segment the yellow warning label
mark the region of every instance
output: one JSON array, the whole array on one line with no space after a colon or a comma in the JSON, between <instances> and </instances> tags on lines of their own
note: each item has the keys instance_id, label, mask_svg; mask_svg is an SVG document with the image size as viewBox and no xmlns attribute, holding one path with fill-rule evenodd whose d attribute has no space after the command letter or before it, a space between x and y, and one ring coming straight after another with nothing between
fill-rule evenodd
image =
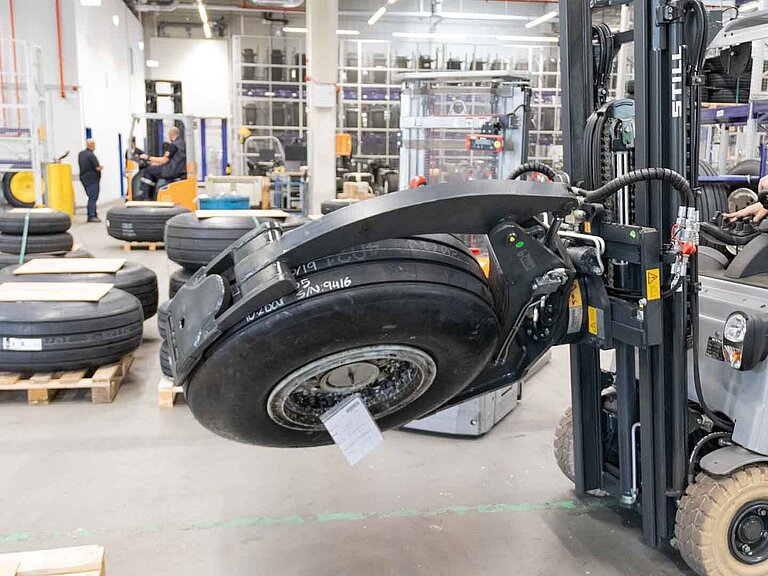
<instances>
[{"instance_id":1,"label":"yellow warning label","mask_svg":"<svg viewBox=\"0 0 768 576\"><path fill-rule=\"evenodd\" d=\"M588 329L590 334L597 336L599 331L598 327L597 308L590 306L588 306Z\"/></svg>"},{"instance_id":2,"label":"yellow warning label","mask_svg":"<svg viewBox=\"0 0 768 576\"><path fill-rule=\"evenodd\" d=\"M592 231L592 226L591 222L587 221L588 222L584 222L584 232L590 234Z\"/></svg>"},{"instance_id":3,"label":"yellow warning label","mask_svg":"<svg viewBox=\"0 0 768 576\"><path fill-rule=\"evenodd\" d=\"M574 281L570 294L569 299L569 308L578 308L582 307L583 303L582 295L578 281Z\"/></svg>"},{"instance_id":4,"label":"yellow warning label","mask_svg":"<svg viewBox=\"0 0 768 576\"><path fill-rule=\"evenodd\" d=\"M654 269L650 269L646 271L646 295L648 301L661 299L661 283L660 270L656 268Z\"/></svg>"}]
</instances>

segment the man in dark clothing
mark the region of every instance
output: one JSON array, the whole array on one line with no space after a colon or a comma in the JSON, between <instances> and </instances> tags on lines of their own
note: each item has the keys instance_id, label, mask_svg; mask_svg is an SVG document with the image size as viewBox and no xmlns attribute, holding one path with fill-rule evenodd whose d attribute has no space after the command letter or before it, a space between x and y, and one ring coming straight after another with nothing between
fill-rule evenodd
<instances>
[{"instance_id":1,"label":"man in dark clothing","mask_svg":"<svg viewBox=\"0 0 768 576\"><path fill-rule=\"evenodd\" d=\"M158 180L162 179L172 181L187 176L187 171L185 143L177 126L169 129L169 141L163 144L163 155L158 157L142 154L141 158L149 161L151 165L145 169L142 175L140 190L144 199L154 200L157 194L156 185Z\"/></svg>"},{"instance_id":2,"label":"man in dark clothing","mask_svg":"<svg viewBox=\"0 0 768 576\"><path fill-rule=\"evenodd\" d=\"M78 159L79 165L80 180L84 187L88 198L87 209L87 222L99 222L102 221L98 218L96 208L100 190L100 182L102 167L98 161L94 153L96 145L93 139L86 140L86 149L80 152Z\"/></svg>"}]
</instances>

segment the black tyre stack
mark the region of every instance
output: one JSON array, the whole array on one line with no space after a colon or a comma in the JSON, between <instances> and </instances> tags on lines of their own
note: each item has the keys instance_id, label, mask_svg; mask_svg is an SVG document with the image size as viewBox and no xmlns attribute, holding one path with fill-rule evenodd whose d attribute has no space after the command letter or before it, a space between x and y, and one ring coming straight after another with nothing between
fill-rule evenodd
<instances>
[{"instance_id":1,"label":"black tyre stack","mask_svg":"<svg viewBox=\"0 0 768 576\"><path fill-rule=\"evenodd\" d=\"M81 251L72 251L73 243L73 238L67 231L72 224L69 215L64 212L46 209L14 209L0 212L0 268L14 264L18 264L22 251L26 261L32 258L41 257L90 257L88 253Z\"/></svg>"},{"instance_id":2,"label":"black tyre stack","mask_svg":"<svg viewBox=\"0 0 768 576\"><path fill-rule=\"evenodd\" d=\"M238 215L235 210L231 215L199 218L193 213L184 213L176 215L167 222L165 236L165 249L170 260L182 266L171 274L169 288L169 298L173 298L178 291L194 273L199 268L206 265L234 242L253 229L269 221L280 221L269 218L255 218L249 214ZM166 331L168 301L158 307L158 329L163 340L160 351L160 362L163 374L172 377L170 357L165 336ZM283 230L288 231L307 223L311 219L301 216L292 216L281 222Z\"/></svg>"},{"instance_id":3,"label":"black tyre stack","mask_svg":"<svg viewBox=\"0 0 768 576\"><path fill-rule=\"evenodd\" d=\"M187 208L176 206L167 207L161 206L123 206L110 209L107 213L106 220L106 225L108 233L111 237L128 242L160 242L164 240L164 233L166 222L177 215L190 212Z\"/></svg>"},{"instance_id":4,"label":"black tyre stack","mask_svg":"<svg viewBox=\"0 0 768 576\"><path fill-rule=\"evenodd\" d=\"M0 302L0 371L7 371L28 373L37 372L51 372L95 368L119 361L122 357L138 348L142 340L143 316L141 304L135 296L114 287L98 302Z\"/></svg>"},{"instance_id":5,"label":"black tyre stack","mask_svg":"<svg viewBox=\"0 0 768 576\"><path fill-rule=\"evenodd\" d=\"M19 267L18 265L10 266L0 271L0 283L9 282L100 282L114 284L115 288L122 290L136 297L141 304L144 319L148 319L155 315L158 307L158 284L156 274L151 270L139 264L127 261L116 273L108 273L28 274L14 275L13 272Z\"/></svg>"}]
</instances>

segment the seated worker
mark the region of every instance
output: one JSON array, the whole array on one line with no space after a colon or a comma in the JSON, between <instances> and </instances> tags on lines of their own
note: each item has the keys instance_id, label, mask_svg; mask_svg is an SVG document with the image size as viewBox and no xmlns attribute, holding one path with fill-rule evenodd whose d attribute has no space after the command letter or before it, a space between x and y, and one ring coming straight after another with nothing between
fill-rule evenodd
<instances>
[{"instance_id":1,"label":"seated worker","mask_svg":"<svg viewBox=\"0 0 768 576\"><path fill-rule=\"evenodd\" d=\"M156 186L159 179L170 181L186 176L187 169L185 143L177 127L171 127L168 132L169 142L163 143L163 155L158 157L141 154L140 158L146 160L151 164L142 172L140 189L142 199L155 200L157 193Z\"/></svg>"}]
</instances>

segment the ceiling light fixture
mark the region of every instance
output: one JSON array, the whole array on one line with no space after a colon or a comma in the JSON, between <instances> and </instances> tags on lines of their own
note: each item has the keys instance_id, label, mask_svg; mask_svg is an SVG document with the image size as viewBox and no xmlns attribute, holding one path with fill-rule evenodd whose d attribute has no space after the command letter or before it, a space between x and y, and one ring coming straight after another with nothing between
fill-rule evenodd
<instances>
[{"instance_id":1,"label":"ceiling light fixture","mask_svg":"<svg viewBox=\"0 0 768 576\"><path fill-rule=\"evenodd\" d=\"M559 43L559 37L545 36L496 36L496 39L500 41L518 42L529 43Z\"/></svg>"},{"instance_id":2,"label":"ceiling light fixture","mask_svg":"<svg viewBox=\"0 0 768 576\"><path fill-rule=\"evenodd\" d=\"M207 21L203 23L203 28L204 34L207 39L211 39L212 37L212 33L210 25Z\"/></svg>"},{"instance_id":3,"label":"ceiling light fixture","mask_svg":"<svg viewBox=\"0 0 768 576\"><path fill-rule=\"evenodd\" d=\"M336 30L336 34L338 35L347 36L356 36L360 35L360 31L358 30L344 29L339 29L341 30Z\"/></svg>"},{"instance_id":4,"label":"ceiling light fixture","mask_svg":"<svg viewBox=\"0 0 768 576\"><path fill-rule=\"evenodd\" d=\"M500 21L517 21L528 20L528 17L519 15L494 14L490 13L471 13L453 12L439 11L436 15L443 19L452 20L477 20ZM420 17L430 17L433 15L429 12L420 13Z\"/></svg>"},{"instance_id":5,"label":"ceiling light fixture","mask_svg":"<svg viewBox=\"0 0 768 576\"><path fill-rule=\"evenodd\" d=\"M283 27L283 32L288 33L307 33L307 28L303 27Z\"/></svg>"},{"instance_id":6,"label":"ceiling light fixture","mask_svg":"<svg viewBox=\"0 0 768 576\"><path fill-rule=\"evenodd\" d=\"M208 22L208 18L207 13L205 6L202 2L198 2L197 8L202 22L207 23Z\"/></svg>"},{"instance_id":7,"label":"ceiling light fixture","mask_svg":"<svg viewBox=\"0 0 768 576\"><path fill-rule=\"evenodd\" d=\"M159 67L159 61L152 59L148 59L145 63L147 68L155 68Z\"/></svg>"},{"instance_id":8,"label":"ceiling light fixture","mask_svg":"<svg viewBox=\"0 0 768 576\"><path fill-rule=\"evenodd\" d=\"M139 41L138 44L138 49L141 51L143 51L145 47L145 45L143 41Z\"/></svg>"},{"instance_id":9,"label":"ceiling light fixture","mask_svg":"<svg viewBox=\"0 0 768 576\"><path fill-rule=\"evenodd\" d=\"M96 7L101 6L101 0L80 0L80 5L83 6Z\"/></svg>"},{"instance_id":10,"label":"ceiling light fixture","mask_svg":"<svg viewBox=\"0 0 768 576\"><path fill-rule=\"evenodd\" d=\"M381 7L371 16L371 17L368 21L368 25L373 25L386 13L387 9L386 5Z\"/></svg>"},{"instance_id":11,"label":"ceiling light fixture","mask_svg":"<svg viewBox=\"0 0 768 576\"><path fill-rule=\"evenodd\" d=\"M112 21L114 26L118 27L120 23L120 19L118 15L116 14L115 13L112 17Z\"/></svg>"},{"instance_id":12,"label":"ceiling light fixture","mask_svg":"<svg viewBox=\"0 0 768 576\"><path fill-rule=\"evenodd\" d=\"M525 24L525 29L530 29L540 25L557 17L559 12L555 10L545 14L537 18L532 20Z\"/></svg>"}]
</instances>

